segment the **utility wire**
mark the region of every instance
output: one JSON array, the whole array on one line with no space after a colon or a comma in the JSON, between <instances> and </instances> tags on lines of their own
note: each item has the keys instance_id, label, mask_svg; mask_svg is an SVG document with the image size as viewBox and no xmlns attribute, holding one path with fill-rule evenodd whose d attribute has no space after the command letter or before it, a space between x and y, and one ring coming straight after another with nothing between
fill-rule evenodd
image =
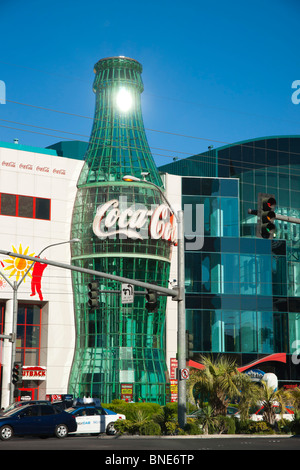
<instances>
[{"instance_id":1,"label":"utility wire","mask_svg":"<svg viewBox=\"0 0 300 470\"><path fill-rule=\"evenodd\" d=\"M146 131L156 132L159 133L192 139L201 140L212 142L225 145L232 145L236 143L224 141L196 136L192 136L168 131L164 131L150 128L145 128ZM59 113L76 117L92 120L92 121L97 120L101 121L104 118L96 118L63 111L57 110L51 108L47 108L35 105L13 101L8 99L7 102L15 103L15 104L32 107L39 109L57 113ZM266 150L273 150L275 149L270 149L260 148ZM247 147L247 144L240 144L246 147ZM300 155L296 152L295 155ZM256 149L260 149L257 146ZM281 151L284 152L286 151Z\"/></svg>"},{"instance_id":2,"label":"utility wire","mask_svg":"<svg viewBox=\"0 0 300 470\"><path fill-rule=\"evenodd\" d=\"M259 170L258 167L265 168L272 168L273 166L277 166L275 161L274 165L267 165L264 163L236 160L228 156L224 157L218 156L218 165L225 167L232 167L235 163L235 173L238 169L249 170ZM181 151L153 147L149 148L166 152L178 153L191 156L187 158L189 162L200 163L213 163L206 160L209 158L214 158L214 155L203 155L203 153L208 153L208 151L192 155L190 153ZM55 132L59 132L79 137L89 138L88 135L69 132L38 126L12 121L0 119L3 122L14 123L25 126ZM2 125L0 123L0 127L36 134L59 139L72 140L71 138L45 133L23 129ZM273 151L273 152L286 154L287 152L283 150L271 149L255 146L255 150ZM227 145L233 145L248 148L254 150L254 147L243 143L235 143L233 144L227 143ZM174 161L174 155L167 155L153 152L154 156L166 158L172 158ZM106 149L107 148L123 149L122 145L116 146L105 144ZM292 152L288 152L293 155L300 156L300 153ZM279 174L277 171L268 170L269 173ZM293 169L293 175L297 176L299 173ZM94 137L94 140L103 140L99 137ZM200 139L212 141L211 139L199 138ZM245 166L245 163L253 166L255 167ZM99 144L98 148L100 148L104 145ZM136 149L143 152L143 149ZM173 134L176 135L185 136L180 134ZM131 147L133 150L137 147ZM191 158L197 156L197 159ZM186 158L182 158L181 160L186 160ZM281 174L287 174L285 171ZM160 132L164 133L164 131L156 131ZM127 144L125 148L128 148Z\"/></svg>"}]
</instances>

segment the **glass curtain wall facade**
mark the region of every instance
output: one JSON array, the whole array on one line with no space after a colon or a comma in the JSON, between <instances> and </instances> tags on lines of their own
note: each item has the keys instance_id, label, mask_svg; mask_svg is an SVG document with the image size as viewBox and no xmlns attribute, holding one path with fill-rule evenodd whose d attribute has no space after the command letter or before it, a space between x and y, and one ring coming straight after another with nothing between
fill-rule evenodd
<instances>
[{"instance_id":1,"label":"glass curtain wall facade","mask_svg":"<svg viewBox=\"0 0 300 470\"><path fill-rule=\"evenodd\" d=\"M256 209L259 192L274 194L277 202L276 213L300 218L300 137L286 137L264 138L223 147L210 152L211 160L207 161L207 153L159 168L165 172L182 175L182 204L204 204L204 247L198 252L186 252L186 293L187 327L194 335L194 361L204 353L227 354L234 358L240 366L274 353L287 353L287 364L271 362L264 364L263 371L276 373L281 384L300 383L300 373L292 355L300 348L300 250L299 225L276 220L276 238L272 240L256 238L256 217L248 214L248 208ZM199 176L214 176L207 179Z\"/></svg>"},{"instance_id":2,"label":"glass curtain wall facade","mask_svg":"<svg viewBox=\"0 0 300 470\"><path fill-rule=\"evenodd\" d=\"M72 245L72 263L78 266L132 279L137 279L167 287L169 278L170 244L160 239L134 239L124 236L97 237L93 231L93 221L99 207L109 201L118 201L120 211L129 207L150 209L163 203L160 190L144 181L129 183L122 180L123 175L131 175L140 178L142 173L146 173L149 181L162 189L162 182L153 160L146 138L142 117L140 98L143 87L141 77L142 67L137 61L123 57L101 59L95 66L94 90L96 94L96 102L94 122L82 172L79 178L76 200L74 205L71 237L79 237L82 243ZM94 279L89 275L77 273L73 275L73 287L75 299L76 347L69 383L69 392L77 396L92 395L107 403L114 399L120 399L123 384L128 384L132 388L132 400L142 399L163 404L166 400L166 389L169 381L165 358L165 315L166 299L161 296L158 309L154 312L148 312L145 307L145 295L135 295L133 304L121 304L120 283L102 278L97 278L100 291L110 291L110 293L100 292L98 309L89 309L87 302L88 283ZM131 101L131 108L125 111L118 106L118 98L120 91Z\"/></svg>"}]
</instances>

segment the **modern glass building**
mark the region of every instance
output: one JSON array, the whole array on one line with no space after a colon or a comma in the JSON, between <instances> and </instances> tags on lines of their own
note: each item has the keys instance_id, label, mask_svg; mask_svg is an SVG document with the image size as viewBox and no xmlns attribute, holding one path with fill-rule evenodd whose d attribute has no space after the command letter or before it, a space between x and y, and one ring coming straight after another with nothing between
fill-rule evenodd
<instances>
[{"instance_id":1,"label":"modern glass building","mask_svg":"<svg viewBox=\"0 0 300 470\"><path fill-rule=\"evenodd\" d=\"M256 209L259 192L275 195L277 203L276 213L300 218L300 136L279 136L262 138L229 145L160 167L161 172L182 176L182 204L204 204L204 246L197 251L186 250L186 298L187 328L194 333L194 362L203 354L225 354L235 358L239 366L262 360L261 370L276 373L280 385L287 386L300 383L300 372L297 358L300 342L300 251L299 225L276 220L276 238L272 240L255 237L257 217L248 213L248 209ZM280 356L281 362L275 361Z\"/></svg>"},{"instance_id":2,"label":"modern glass building","mask_svg":"<svg viewBox=\"0 0 300 470\"><path fill-rule=\"evenodd\" d=\"M170 257L170 243L160 238L154 239L138 228L136 237L130 236L129 229L139 226L139 216L130 222L126 217L128 233L121 230L120 214L124 211L141 215L140 209L150 210L163 203L159 188L163 185L152 157L146 138L142 117L140 98L143 87L141 78L142 66L135 60L123 57L115 57L100 60L95 66L94 90L96 95L95 117L84 165L78 181L78 189L74 207L71 236L80 238L82 244L72 247L72 264L122 277L168 286ZM74 359L69 384L69 392L76 396L90 395L101 399L104 403L129 394L133 400L142 399L164 404L169 383L165 355L165 312L166 300L161 297L158 309L149 313L145 307L145 295L135 295L133 304L126 305L121 303L120 282L98 278L100 293L100 302L98 308L90 309L87 304L88 282L95 280L88 275L76 273L73 278L76 324L76 343ZM146 173L149 180L154 186L142 180L133 184L123 181L125 174L140 178L142 173ZM95 218L106 203L111 204L112 212L104 211L95 230ZM108 215L116 232L109 231L103 224Z\"/></svg>"}]
</instances>

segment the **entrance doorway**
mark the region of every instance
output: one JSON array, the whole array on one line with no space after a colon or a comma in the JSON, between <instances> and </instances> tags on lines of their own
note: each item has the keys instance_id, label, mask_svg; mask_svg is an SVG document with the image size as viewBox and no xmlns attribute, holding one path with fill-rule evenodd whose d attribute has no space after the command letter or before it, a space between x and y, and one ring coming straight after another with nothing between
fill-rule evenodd
<instances>
[{"instance_id":1,"label":"entrance doorway","mask_svg":"<svg viewBox=\"0 0 300 470\"><path fill-rule=\"evenodd\" d=\"M18 389L19 393L18 396L17 401L21 401L36 400L38 399L38 389L36 388L20 388Z\"/></svg>"}]
</instances>

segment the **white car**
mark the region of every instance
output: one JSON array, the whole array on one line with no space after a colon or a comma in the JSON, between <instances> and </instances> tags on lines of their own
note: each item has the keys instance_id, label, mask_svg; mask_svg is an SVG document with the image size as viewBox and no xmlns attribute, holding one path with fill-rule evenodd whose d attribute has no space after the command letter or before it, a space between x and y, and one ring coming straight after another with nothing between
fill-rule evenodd
<instances>
[{"instance_id":1,"label":"white car","mask_svg":"<svg viewBox=\"0 0 300 470\"><path fill-rule=\"evenodd\" d=\"M281 415L279 406L274 405L275 413L275 420L278 421L282 418L286 420L292 421L294 418L294 413L290 408L286 408L284 413L282 414ZM253 421L261 421L263 420L264 408L262 405L256 412L250 415L250 419Z\"/></svg>"},{"instance_id":2,"label":"white car","mask_svg":"<svg viewBox=\"0 0 300 470\"><path fill-rule=\"evenodd\" d=\"M105 433L109 435L113 435L117 433L114 426L114 422L120 419L126 419L125 415L116 413L110 410L100 407L81 405L83 406L74 407L66 409L67 412L75 416L77 424L77 431L69 434L94 434Z\"/></svg>"}]
</instances>

